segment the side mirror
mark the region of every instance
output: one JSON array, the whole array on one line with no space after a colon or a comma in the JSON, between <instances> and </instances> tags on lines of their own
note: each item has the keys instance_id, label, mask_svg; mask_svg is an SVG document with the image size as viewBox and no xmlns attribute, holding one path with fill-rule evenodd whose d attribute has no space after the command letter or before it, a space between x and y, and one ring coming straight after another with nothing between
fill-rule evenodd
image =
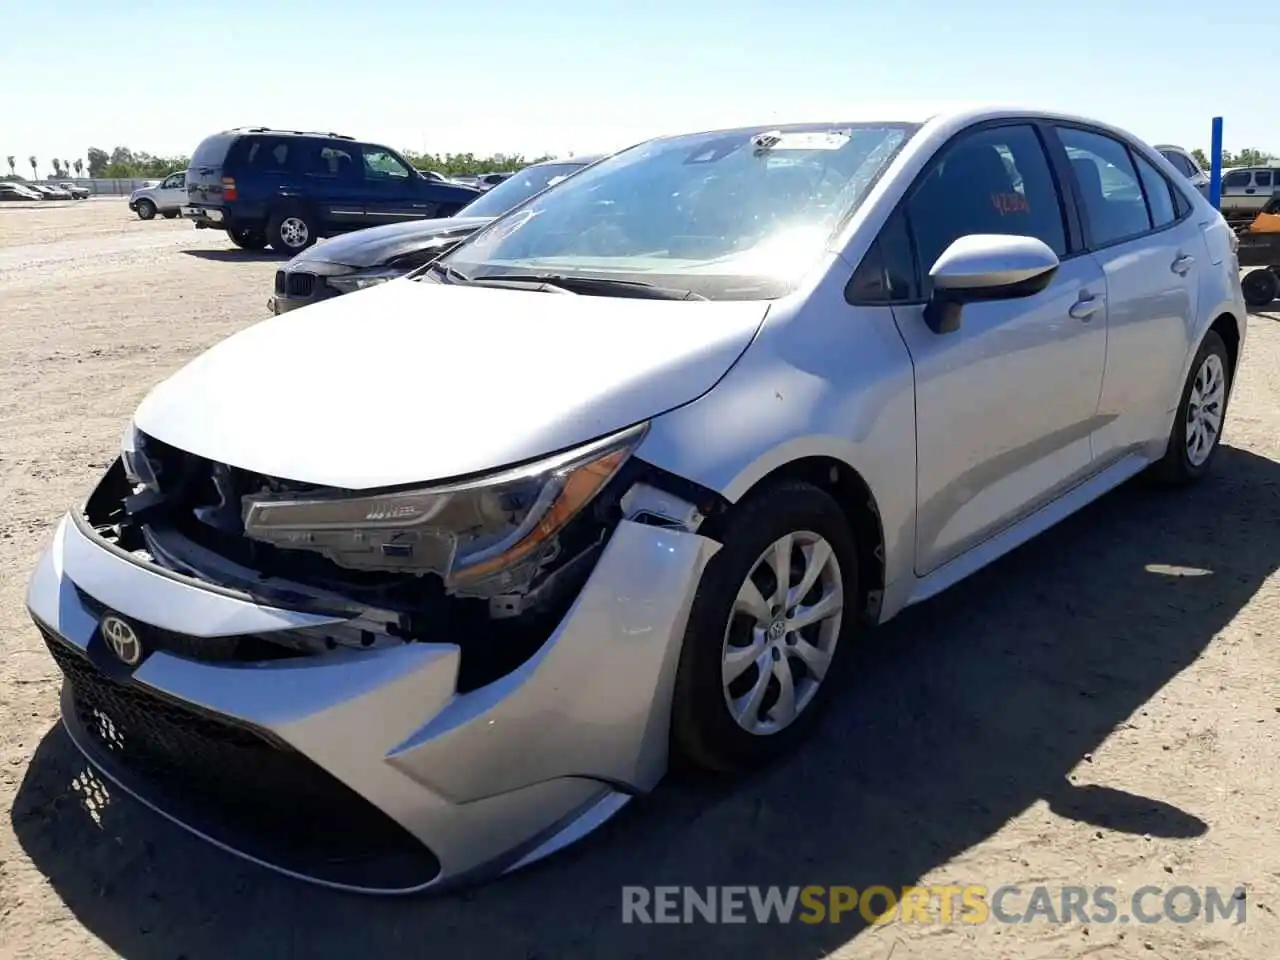
<instances>
[{"instance_id":1,"label":"side mirror","mask_svg":"<svg viewBox=\"0 0 1280 960\"><path fill-rule=\"evenodd\" d=\"M966 303L1021 298L1035 295L1047 287L1060 264L1058 257L1043 241L1029 236L972 234L961 237L948 246L938 258L929 273L934 293L924 309L924 319L930 329L939 334L950 333L959 328L962 309Z\"/></svg>"}]
</instances>

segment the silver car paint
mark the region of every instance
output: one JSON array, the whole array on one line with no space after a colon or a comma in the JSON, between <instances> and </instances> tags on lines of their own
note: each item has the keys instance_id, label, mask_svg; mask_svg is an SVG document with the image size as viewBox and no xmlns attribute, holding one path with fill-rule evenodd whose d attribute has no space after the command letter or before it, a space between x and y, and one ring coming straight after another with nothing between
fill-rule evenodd
<instances>
[{"instance_id":1,"label":"silver car paint","mask_svg":"<svg viewBox=\"0 0 1280 960\"><path fill-rule=\"evenodd\" d=\"M907 185L951 135L985 119L1041 113L982 110L939 115L914 138L794 293L771 304L759 329L743 315L723 353L696 378L650 402L657 409L683 391L682 404L655 418L638 454L652 463L738 500L773 471L805 457L823 457L859 474L871 491L883 532L884 595L879 620L945 588L1094 499L1161 455L1190 360L1209 323L1224 312L1235 317L1243 341L1244 306L1222 219L1201 200L1188 224L1158 242L1067 259L1049 291L1033 299L968 305L958 333L937 336L922 329L918 307L855 307L845 302L845 284ZM665 771L671 686L692 594L717 544L695 532L692 513L685 530L621 523L570 612L535 658L506 678L466 694L454 690L459 648L452 644L418 644L326 656L250 670L184 661L157 651L134 675L139 682L274 731L409 829L439 856L444 872L427 886L440 886L493 864L509 870L558 848L616 812L628 794L650 790ZM97 627L73 588L73 581L135 616L201 635L300 626L315 617L186 587L118 558L64 520L35 571L28 601L34 616L83 648ZM184 400L210 406L243 367L217 364L216 352L185 384L208 375L190 394L171 386L151 395L139 424L213 456L282 446L278 430L237 439L208 411L199 430L182 425ZM496 445L440 455L430 451L399 471L412 480L516 450ZM314 452L306 464L353 483L388 482L389 458L365 476ZM1079 288L1105 289L1107 309L1084 321L1063 316ZM689 344L673 324L657 332L649 325L633 339L664 337L674 367ZM350 316L394 300L376 290L338 300ZM1196 258L1186 278L1173 276L1164 260L1172 252ZM527 296L528 301L571 303L571 298ZM715 304L676 304L695 312Z\"/></svg>"},{"instance_id":2,"label":"silver car paint","mask_svg":"<svg viewBox=\"0 0 1280 960\"><path fill-rule=\"evenodd\" d=\"M548 842L547 828L571 829L575 816L598 815L597 803L611 795L651 791L666 770L670 698L683 630L694 589L717 543L695 534L622 521L575 605L534 659L501 681L466 694L454 690L460 648L451 644L412 644L264 664L254 668L196 663L157 650L133 674L137 683L271 731L394 818L436 853L443 871L429 886L445 885L506 855ZM76 584L115 581L127 587L109 595L114 603L146 593L145 609L132 600L136 617L166 606L181 613L188 631L204 616L243 632L314 623L307 615L207 592L195 607L185 585L120 559L89 540L69 517L60 523L31 580L27 603L34 617L83 650L98 626L77 595Z\"/></svg>"}]
</instances>

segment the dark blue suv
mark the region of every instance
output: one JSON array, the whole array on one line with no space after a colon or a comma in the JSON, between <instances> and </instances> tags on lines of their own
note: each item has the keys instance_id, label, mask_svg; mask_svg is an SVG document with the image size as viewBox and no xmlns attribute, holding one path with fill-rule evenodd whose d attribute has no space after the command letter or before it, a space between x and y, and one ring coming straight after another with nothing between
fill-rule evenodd
<instances>
[{"instance_id":1,"label":"dark blue suv","mask_svg":"<svg viewBox=\"0 0 1280 960\"><path fill-rule=\"evenodd\" d=\"M186 179L189 204L180 211L199 228L223 229L239 247L256 250L266 247L294 255L320 238L370 226L410 220L451 216L482 192L467 186L430 179L389 148L338 135L254 128L229 130L203 139L192 157Z\"/></svg>"}]
</instances>

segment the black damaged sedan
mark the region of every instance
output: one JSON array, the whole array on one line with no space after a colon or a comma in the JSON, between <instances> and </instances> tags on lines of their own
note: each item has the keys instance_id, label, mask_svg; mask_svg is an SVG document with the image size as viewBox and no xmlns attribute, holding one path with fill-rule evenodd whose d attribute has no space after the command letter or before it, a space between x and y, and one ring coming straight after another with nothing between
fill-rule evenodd
<instances>
[{"instance_id":1,"label":"black damaged sedan","mask_svg":"<svg viewBox=\"0 0 1280 960\"><path fill-rule=\"evenodd\" d=\"M276 314L393 279L434 260L508 210L603 157L596 155L537 163L527 166L469 204L452 217L395 223L347 233L306 248L275 273L274 294L267 303L270 310Z\"/></svg>"}]
</instances>

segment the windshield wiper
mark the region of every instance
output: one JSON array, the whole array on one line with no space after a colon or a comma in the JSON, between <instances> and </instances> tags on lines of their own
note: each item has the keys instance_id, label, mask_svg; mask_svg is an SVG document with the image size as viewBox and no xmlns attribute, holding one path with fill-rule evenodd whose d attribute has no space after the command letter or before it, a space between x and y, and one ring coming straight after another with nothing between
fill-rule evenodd
<instances>
[{"instance_id":1,"label":"windshield wiper","mask_svg":"<svg viewBox=\"0 0 1280 960\"><path fill-rule=\"evenodd\" d=\"M438 274L453 282L467 283L471 282L471 278L449 265L438 261L433 261L426 265L426 271Z\"/></svg>"},{"instance_id":2,"label":"windshield wiper","mask_svg":"<svg viewBox=\"0 0 1280 960\"><path fill-rule=\"evenodd\" d=\"M646 299L675 300L706 300L706 297L686 289L665 287L642 281L552 274L498 275L490 277L470 278L470 282L477 285L509 285L525 286L536 285L549 292L564 292L591 295L610 295Z\"/></svg>"}]
</instances>

